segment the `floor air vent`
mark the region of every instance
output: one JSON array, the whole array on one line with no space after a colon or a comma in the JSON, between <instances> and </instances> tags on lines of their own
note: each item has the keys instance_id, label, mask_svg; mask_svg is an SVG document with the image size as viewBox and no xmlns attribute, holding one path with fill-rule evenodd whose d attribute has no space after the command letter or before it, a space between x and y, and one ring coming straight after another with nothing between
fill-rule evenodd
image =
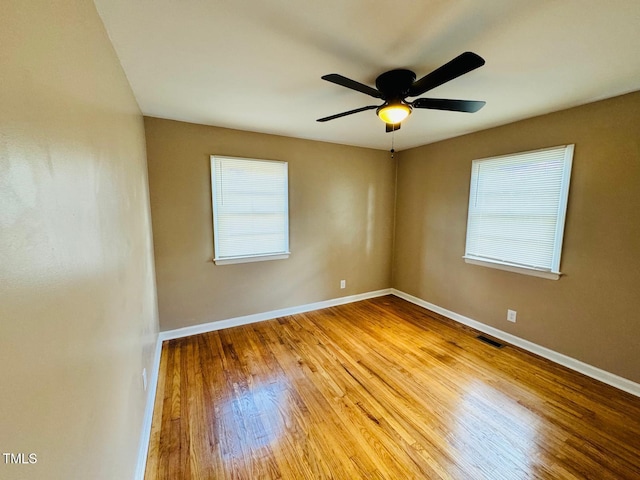
<instances>
[{"instance_id":1,"label":"floor air vent","mask_svg":"<svg viewBox=\"0 0 640 480\"><path fill-rule=\"evenodd\" d=\"M494 340L483 335L480 335L476 337L476 338L481 341L497 348L503 348L504 346L505 345Z\"/></svg>"}]
</instances>

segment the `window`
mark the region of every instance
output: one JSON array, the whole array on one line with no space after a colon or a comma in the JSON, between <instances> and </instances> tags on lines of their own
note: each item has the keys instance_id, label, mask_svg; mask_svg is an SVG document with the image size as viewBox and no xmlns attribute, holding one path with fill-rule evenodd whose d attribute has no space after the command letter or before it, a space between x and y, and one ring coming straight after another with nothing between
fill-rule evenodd
<instances>
[{"instance_id":1,"label":"window","mask_svg":"<svg viewBox=\"0 0 640 480\"><path fill-rule=\"evenodd\" d=\"M227 157L212 155L211 160L212 194L214 234L214 260L217 265L289 258L288 212L288 166L286 162Z\"/></svg>"},{"instance_id":2,"label":"window","mask_svg":"<svg viewBox=\"0 0 640 480\"><path fill-rule=\"evenodd\" d=\"M465 262L553 279L558 279L561 274L559 269L574 144L554 148L484 159L474 160L472 165L465 258Z\"/></svg>"}]
</instances>

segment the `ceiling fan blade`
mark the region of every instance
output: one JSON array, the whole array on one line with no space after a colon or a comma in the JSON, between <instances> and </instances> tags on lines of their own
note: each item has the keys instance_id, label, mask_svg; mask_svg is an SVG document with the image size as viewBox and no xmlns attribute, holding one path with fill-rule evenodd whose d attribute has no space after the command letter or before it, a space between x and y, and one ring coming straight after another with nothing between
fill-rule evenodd
<instances>
[{"instance_id":1,"label":"ceiling fan blade","mask_svg":"<svg viewBox=\"0 0 640 480\"><path fill-rule=\"evenodd\" d=\"M431 109L463 112L474 113L481 109L487 102L482 101L460 100L445 99L425 98L420 98L411 103L414 108Z\"/></svg>"},{"instance_id":2,"label":"ceiling fan blade","mask_svg":"<svg viewBox=\"0 0 640 480\"><path fill-rule=\"evenodd\" d=\"M401 127L401 123L396 123L398 124L386 124L386 133L387 133L399 130Z\"/></svg>"},{"instance_id":3,"label":"ceiling fan blade","mask_svg":"<svg viewBox=\"0 0 640 480\"><path fill-rule=\"evenodd\" d=\"M363 84L338 74L329 74L321 77L322 79L347 88L352 89L371 96L375 98L382 98L382 94L374 88Z\"/></svg>"},{"instance_id":4,"label":"ceiling fan blade","mask_svg":"<svg viewBox=\"0 0 640 480\"><path fill-rule=\"evenodd\" d=\"M356 109L325 117L316 120L319 122L324 122L338 118L357 113L364 111L378 108L378 106L374 105L369 105L371 106L367 106Z\"/></svg>"},{"instance_id":5,"label":"ceiling fan blade","mask_svg":"<svg viewBox=\"0 0 640 480\"><path fill-rule=\"evenodd\" d=\"M414 97L422 94L436 87L454 79L479 67L485 64L485 60L478 55L472 52L465 52L437 69L418 80L410 87L408 96Z\"/></svg>"}]
</instances>

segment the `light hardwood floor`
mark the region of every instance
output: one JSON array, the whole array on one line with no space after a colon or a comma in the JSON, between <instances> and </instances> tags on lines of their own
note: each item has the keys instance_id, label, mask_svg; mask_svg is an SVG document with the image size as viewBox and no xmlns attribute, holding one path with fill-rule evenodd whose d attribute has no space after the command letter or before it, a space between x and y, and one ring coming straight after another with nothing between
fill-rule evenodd
<instances>
[{"instance_id":1,"label":"light hardwood floor","mask_svg":"<svg viewBox=\"0 0 640 480\"><path fill-rule=\"evenodd\" d=\"M166 342L163 347L146 476L146 480L165 479L424 479L640 479L640 399L511 346L498 349L476 340L476 332L391 295L361 302Z\"/></svg>"}]
</instances>

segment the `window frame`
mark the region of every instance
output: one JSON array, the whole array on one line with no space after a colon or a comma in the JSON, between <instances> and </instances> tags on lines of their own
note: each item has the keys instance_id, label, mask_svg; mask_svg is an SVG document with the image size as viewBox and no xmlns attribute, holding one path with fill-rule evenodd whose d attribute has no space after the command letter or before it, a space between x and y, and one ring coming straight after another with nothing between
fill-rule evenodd
<instances>
[{"instance_id":1,"label":"window frame","mask_svg":"<svg viewBox=\"0 0 640 480\"><path fill-rule=\"evenodd\" d=\"M467 214L467 224L464 259L466 263L549 279L558 280L562 274L560 270L560 263L563 243L572 166L575 144L558 146L479 159L472 160L472 169L469 193L469 204ZM479 168L480 162L501 159L512 158L517 159L523 156L553 150L563 151L563 165L554 236L553 253L550 268L541 268L509 261L490 258L469 254L469 249L471 218L474 207L474 187L478 182Z\"/></svg>"},{"instance_id":2,"label":"window frame","mask_svg":"<svg viewBox=\"0 0 640 480\"><path fill-rule=\"evenodd\" d=\"M290 234L289 223L289 203L288 180L288 162L277 160L260 159L228 156L229 155L210 155L211 175L211 191L214 245L214 253L213 262L217 265L223 265L285 259L289 258L290 254L289 239ZM219 242L220 238L218 214L219 214L219 208L217 202L217 162L226 159L236 161L277 163L284 165L284 199L285 211L284 238L285 248L281 251L269 253L260 253L244 255L230 256L221 256Z\"/></svg>"}]
</instances>

